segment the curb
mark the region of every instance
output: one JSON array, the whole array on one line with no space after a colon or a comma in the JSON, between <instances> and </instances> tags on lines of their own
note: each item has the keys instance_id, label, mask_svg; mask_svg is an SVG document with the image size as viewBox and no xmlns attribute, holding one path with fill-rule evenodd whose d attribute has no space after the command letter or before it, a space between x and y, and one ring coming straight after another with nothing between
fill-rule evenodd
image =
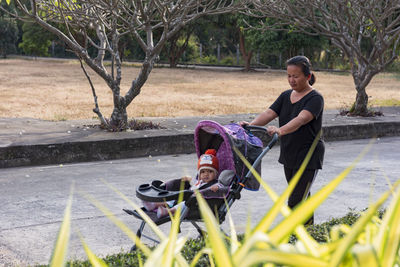
<instances>
[{"instance_id":1,"label":"curb","mask_svg":"<svg viewBox=\"0 0 400 267\"><path fill-rule=\"evenodd\" d=\"M193 134L177 134L168 136L160 136L105 140L81 142L70 142L48 145L35 145L13 146L4 148L0 148L0 168L42 165L70 163L107 160L139 157L146 157L154 155L193 153L195 151L194 147Z\"/></svg>"},{"instance_id":2,"label":"curb","mask_svg":"<svg viewBox=\"0 0 400 267\"><path fill-rule=\"evenodd\" d=\"M373 123L369 123L353 125L347 125L325 126L323 128L323 135L325 141L337 141L357 139L363 139L383 137L396 136L400 136L400 122L375 122Z\"/></svg>"},{"instance_id":3,"label":"curb","mask_svg":"<svg viewBox=\"0 0 400 267\"><path fill-rule=\"evenodd\" d=\"M169 135L156 135L148 137L141 137L118 139L114 139L87 141L66 142L55 144L22 145L5 147L0 147L0 168L70 163L107 160L174 154L195 153L193 133L178 133ZM324 141L335 141L390 136L400 136L400 122L375 122L371 123L363 123L348 125L323 126Z\"/></svg>"}]
</instances>

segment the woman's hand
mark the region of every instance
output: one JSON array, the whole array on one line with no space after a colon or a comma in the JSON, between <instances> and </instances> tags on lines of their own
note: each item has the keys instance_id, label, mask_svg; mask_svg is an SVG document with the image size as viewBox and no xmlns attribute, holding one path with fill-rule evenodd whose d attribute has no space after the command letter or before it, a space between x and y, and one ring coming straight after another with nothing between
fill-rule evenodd
<instances>
[{"instance_id":1,"label":"woman's hand","mask_svg":"<svg viewBox=\"0 0 400 267\"><path fill-rule=\"evenodd\" d=\"M268 134L271 136L276 133L279 135L277 136L281 136L281 129L275 126L268 126L267 129Z\"/></svg>"},{"instance_id":2,"label":"woman's hand","mask_svg":"<svg viewBox=\"0 0 400 267\"><path fill-rule=\"evenodd\" d=\"M249 125L250 123L246 121L241 121L237 123L242 127L246 126L244 125Z\"/></svg>"}]
</instances>

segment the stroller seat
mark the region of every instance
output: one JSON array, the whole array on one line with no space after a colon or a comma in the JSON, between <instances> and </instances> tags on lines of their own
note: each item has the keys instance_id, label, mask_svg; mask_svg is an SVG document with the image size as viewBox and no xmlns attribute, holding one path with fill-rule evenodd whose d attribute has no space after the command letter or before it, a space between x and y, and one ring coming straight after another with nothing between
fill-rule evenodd
<instances>
[{"instance_id":1,"label":"stroller seat","mask_svg":"<svg viewBox=\"0 0 400 267\"><path fill-rule=\"evenodd\" d=\"M194 138L197 156L200 157L209 148L217 150L217 157L219 161L219 182L229 183L229 191L222 197L208 197L201 193L215 214L220 224L224 222L227 211L232 205L236 199L240 199L240 193L243 188L255 191L259 189L260 184L233 149L234 146L246 159L258 173L261 173L261 159L272 147L277 142L278 136L274 135L273 137L265 147L260 139L252 134L251 130L261 131L265 134L267 134L266 128L257 126L248 126L246 130L237 124L231 124L223 126L213 121L199 121L195 129ZM188 221L196 228L199 234L203 235L204 231L196 222L202 221L199 210L196 206L197 202L193 192L187 188L181 191L171 191L164 187L162 181L155 180L147 184L143 184L136 188L136 196L144 201L157 202L162 202L172 200L177 200L180 194L182 194L187 208L181 213L180 222ZM143 206L141 209L147 214L156 225L161 225L170 221L170 216L158 218L154 211L147 211ZM136 235L141 238L146 222L136 210L122 209L127 213L142 221ZM146 236L147 238L157 242L158 241ZM135 250L136 244L130 249Z\"/></svg>"}]
</instances>

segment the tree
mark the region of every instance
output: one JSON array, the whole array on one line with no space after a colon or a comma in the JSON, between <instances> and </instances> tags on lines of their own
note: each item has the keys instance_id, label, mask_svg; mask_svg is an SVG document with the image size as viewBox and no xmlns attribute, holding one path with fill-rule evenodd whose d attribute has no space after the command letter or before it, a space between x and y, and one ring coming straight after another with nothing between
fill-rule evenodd
<instances>
[{"instance_id":1,"label":"tree","mask_svg":"<svg viewBox=\"0 0 400 267\"><path fill-rule=\"evenodd\" d=\"M28 55L39 56L49 56L48 50L51 45L51 41L53 36L48 32L44 31L41 27L36 24L29 22L25 22L22 27L23 34L21 43L19 43L19 47L23 49L24 53Z\"/></svg>"},{"instance_id":2,"label":"tree","mask_svg":"<svg viewBox=\"0 0 400 267\"><path fill-rule=\"evenodd\" d=\"M289 58L299 54L306 54L310 59L319 58L321 51L328 46L328 40L322 36L315 36L309 35L293 30L293 27L281 27L277 28L274 26L276 22L270 18L263 21L264 25L269 25L265 28L271 28L273 29L263 30L261 34L260 31L255 29L249 30L248 38L254 46L263 51L260 56L266 56L274 58L268 61L274 66L281 68L282 66L282 58Z\"/></svg>"},{"instance_id":3,"label":"tree","mask_svg":"<svg viewBox=\"0 0 400 267\"><path fill-rule=\"evenodd\" d=\"M400 2L396 0L386 0L382 1L368 0L363 1L355 0L302 0L298 1L286 0L251 0L254 7L248 14L278 19L280 25L291 25L307 34L316 35L322 35L328 37L334 45L341 49L350 62L352 75L357 93L354 105L353 114L358 115L368 115L368 96L365 90L372 78L397 58L400 36Z\"/></svg>"},{"instance_id":4,"label":"tree","mask_svg":"<svg viewBox=\"0 0 400 267\"><path fill-rule=\"evenodd\" d=\"M175 68L177 65L179 60L188 47L190 38L192 35L195 26L192 24L187 27L183 28L168 40L166 46L166 50L168 57L169 64L171 68Z\"/></svg>"},{"instance_id":5,"label":"tree","mask_svg":"<svg viewBox=\"0 0 400 267\"><path fill-rule=\"evenodd\" d=\"M14 53L16 52L16 44L18 39L18 35L19 33L17 24L15 20L7 15L5 14L7 13L0 11L0 37L1 35L0 42L0 54L3 58L7 58L7 54ZM9 11L13 11L15 7L12 5L8 5L2 4L0 3L5 10Z\"/></svg>"},{"instance_id":6,"label":"tree","mask_svg":"<svg viewBox=\"0 0 400 267\"><path fill-rule=\"evenodd\" d=\"M69 48L80 59L82 68L91 85L95 106L93 110L104 125L110 129L116 130L125 129L128 119L126 108L140 92L161 52L167 41L186 25L205 15L220 14L236 10L241 6L234 0L202 0L198 1L192 0L150 0L116 0L112 1L98 0L65 0L61 1L43 0L31 0L29 5L23 5L20 0L14 0L19 12L13 15L21 19L30 19L48 31L54 34L66 44ZM140 46L145 55L140 72L131 84L125 95L121 95L122 63L119 52L120 40L127 35L132 36ZM112 92L114 107L110 119L106 119L101 112L98 103L95 89L83 63L88 66L104 79ZM105 68L104 61L107 56L111 62L110 71ZM87 52L91 49L97 51L94 56ZM159 31L158 39L154 38L154 31ZM64 27L58 27L59 23L63 23Z\"/></svg>"},{"instance_id":7,"label":"tree","mask_svg":"<svg viewBox=\"0 0 400 267\"><path fill-rule=\"evenodd\" d=\"M7 54L14 53L15 53L16 49L15 45L18 38L18 29L16 24L14 20L0 17L0 36L2 36L0 40L0 55L4 57L2 58L7 58Z\"/></svg>"}]
</instances>

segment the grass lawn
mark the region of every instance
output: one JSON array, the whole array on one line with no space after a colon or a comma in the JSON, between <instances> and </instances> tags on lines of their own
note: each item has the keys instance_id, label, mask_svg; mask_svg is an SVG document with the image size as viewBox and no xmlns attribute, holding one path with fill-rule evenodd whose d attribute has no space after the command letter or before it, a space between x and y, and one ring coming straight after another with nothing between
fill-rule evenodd
<instances>
[{"instance_id":1,"label":"grass lawn","mask_svg":"<svg viewBox=\"0 0 400 267\"><path fill-rule=\"evenodd\" d=\"M271 104L282 91L289 88L285 71L273 70L245 73L241 71L226 71L160 68L154 68L140 94L131 104L128 108L128 117L171 117L213 115L243 113L259 113ZM96 116L92 111L94 104L91 89L87 80L83 73L77 60L49 60L0 59L0 117L28 117L51 120L87 119ZM356 92L351 75L346 73L315 72L317 81L314 87L324 95L326 109L339 109L349 107L355 99ZM390 73L381 73L375 77L367 88L371 105L400 105L400 100L399 86L400 82L398 75ZM108 117L111 113L113 105L111 92L102 79L93 72L89 71L95 86L101 111ZM123 68L122 92L125 93L140 69L132 66Z\"/></svg>"}]
</instances>

